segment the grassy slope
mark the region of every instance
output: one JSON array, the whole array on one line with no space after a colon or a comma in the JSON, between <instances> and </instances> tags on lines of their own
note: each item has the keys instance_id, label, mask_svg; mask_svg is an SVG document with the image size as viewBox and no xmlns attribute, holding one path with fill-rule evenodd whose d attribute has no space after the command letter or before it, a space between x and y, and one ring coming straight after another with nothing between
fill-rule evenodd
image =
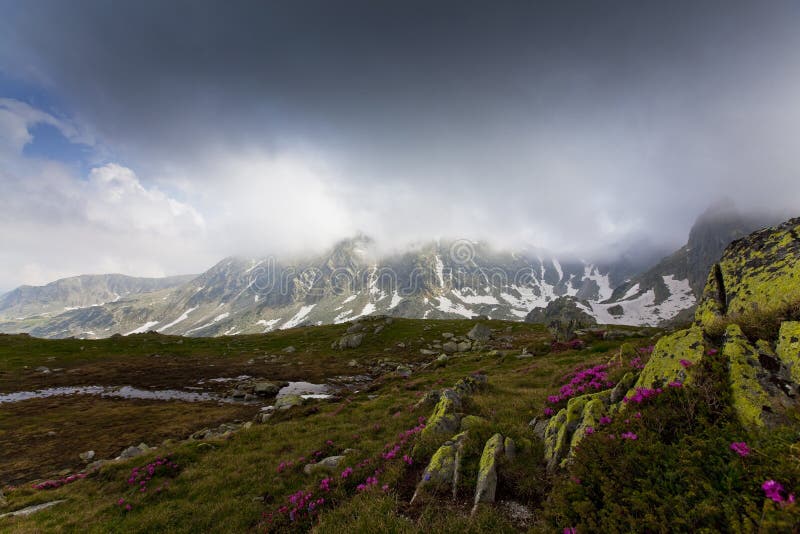
<instances>
[{"instance_id":1,"label":"grassy slope","mask_svg":"<svg viewBox=\"0 0 800 534\"><path fill-rule=\"evenodd\" d=\"M56 490L38 491L23 486L7 494L13 509L64 497L67 502L24 519L0 519L0 528L26 532L80 529L95 532L150 532L244 531L258 527L262 514L275 508L292 492L315 485L320 477L309 477L296 468L277 474L276 469L280 461L295 459L320 449L328 455L352 447L360 452L346 460L351 464L376 455L401 431L412 427L428 410L411 410L420 396L429 390L451 384L472 372L483 371L489 375L490 387L472 398L467 408L470 413L488 418L489 424L475 432L481 438L498 430L517 439L530 438L527 422L540 411L544 398L558 386L560 377L576 365L605 360L619 343L598 342L585 351L538 355L532 359L516 359L522 345L545 354L549 336L541 326L516 323L492 323L492 328L513 328L505 343L514 354L490 356L483 352L457 357L442 366L419 371L408 379L386 375L368 390L349 397L338 403L323 403L293 410L292 417L251 428L207 447L189 442L161 448L158 454L168 454L181 465L180 473L161 494L142 496L132 493L126 481L131 467L146 463L142 458L104 468L100 474ZM368 336L361 348L342 352L330 351L330 343L344 332L345 326L304 328L262 336L208 339L182 339L146 335L89 342L77 340L48 341L13 337L0 340L0 365L7 382L27 376L24 366L57 365L47 359L53 355L60 366L81 368L101 363L148 361L147 356L157 349L161 354L192 359L200 355L237 361L260 352L277 352L291 344L298 349L290 358L302 363L300 373L319 372L320 376L354 370L346 365L352 358L364 363L383 359L420 361L419 347L446 331L464 335L472 325L470 321L427 321L399 320L379 336ZM406 468L391 464L380 480L391 487L387 495L379 491L356 497L352 488L339 488L330 495L337 505L323 509L319 531L367 528L363 521L379 521L368 530L462 530L488 528L512 529L500 511L484 510L470 524L464 510L472 496L467 483L459 500L445 506L428 502L408 510L408 503L422 465ZM510 496L533 505L542 498L542 488L537 488L538 466L533 449L505 471L517 477L508 484ZM383 507L392 513L373 517L369 519L358 511ZM133 501L134 509L127 514L115 504L121 497ZM466 482L472 482L476 465L465 465ZM470 446L479 453L483 443L476 438ZM395 346L400 342L407 344L404 350Z\"/></svg>"}]
</instances>

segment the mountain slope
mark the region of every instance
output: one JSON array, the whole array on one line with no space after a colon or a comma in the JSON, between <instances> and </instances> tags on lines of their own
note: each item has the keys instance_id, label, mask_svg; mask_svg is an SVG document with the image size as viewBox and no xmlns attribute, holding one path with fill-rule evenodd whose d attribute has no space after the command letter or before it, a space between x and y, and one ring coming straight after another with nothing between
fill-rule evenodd
<instances>
[{"instance_id":1,"label":"mountain slope","mask_svg":"<svg viewBox=\"0 0 800 534\"><path fill-rule=\"evenodd\" d=\"M124 297L177 287L192 279L195 275L189 275L160 278L140 278L116 274L106 274L104 275L84 275L61 279L43 286L22 286L0 297L0 319L11 319L43 314L55 315L73 309L95 306L118 300Z\"/></svg>"}]
</instances>

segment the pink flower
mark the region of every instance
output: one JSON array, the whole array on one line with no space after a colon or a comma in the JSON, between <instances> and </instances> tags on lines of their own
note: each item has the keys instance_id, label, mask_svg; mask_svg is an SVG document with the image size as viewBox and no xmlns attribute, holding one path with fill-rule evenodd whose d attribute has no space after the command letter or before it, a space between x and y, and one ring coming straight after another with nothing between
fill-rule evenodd
<instances>
[{"instance_id":1,"label":"pink flower","mask_svg":"<svg viewBox=\"0 0 800 534\"><path fill-rule=\"evenodd\" d=\"M341 473L341 478L346 479L344 478L348 478L351 473L352 475L353 469L350 467L346 467Z\"/></svg>"},{"instance_id":2,"label":"pink flower","mask_svg":"<svg viewBox=\"0 0 800 534\"><path fill-rule=\"evenodd\" d=\"M619 435L623 439L632 440L636 440L639 438L638 437L635 433L631 432L626 432Z\"/></svg>"},{"instance_id":3,"label":"pink flower","mask_svg":"<svg viewBox=\"0 0 800 534\"><path fill-rule=\"evenodd\" d=\"M563 534L577 534L577 529L574 527L567 527L563 529Z\"/></svg>"},{"instance_id":4,"label":"pink flower","mask_svg":"<svg viewBox=\"0 0 800 534\"><path fill-rule=\"evenodd\" d=\"M599 421L600 424L603 425L611 424L612 420L610 417L606 416L602 416Z\"/></svg>"},{"instance_id":5,"label":"pink flower","mask_svg":"<svg viewBox=\"0 0 800 534\"><path fill-rule=\"evenodd\" d=\"M784 489L781 484L773 480L767 480L762 484L762 488L765 493L766 497L772 500L777 503L780 503L784 501L784 499L781 494Z\"/></svg>"},{"instance_id":6,"label":"pink flower","mask_svg":"<svg viewBox=\"0 0 800 534\"><path fill-rule=\"evenodd\" d=\"M683 386L684 385L680 382L678 381L673 381L669 383L668 386L672 388L682 388Z\"/></svg>"},{"instance_id":7,"label":"pink flower","mask_svg":"<svg viewBox=\"0 0 800 534\"><path fill-rule=\"evenodd\" d=\"M747 444L744 442L734 442L730 444L730 449L737 453L742 457L745 457L749 455L751 451Z\"/></svg>"},{"instance_id":8,"label":"pink flower","mask_svg":"<svg viewBox=\"0 0 800 534\"><path fill-rule=\"evenodd\" d=\"M688 368L694 365L693 362L690 361L685 359L681 359L680 362L679 362L682 367L687 368Z\"/></svg>"},{"instance_id":9,"label":"pink flower","mask_svg":"<svg viewBox=\"0 0 800 534\"><path fill-rule=\"evenodd\" d=\"M554 412L552 408L546 407L545 409L544 407L543 414L546 416L552 416Z\"/></svg>"},{"instance_id":10,"label":"pink flower","mask_svg":"<svg viewBox=\"0 0 800 534\"><path fill-rule=\"evenodd\" d=\"M589 426L588 425L585 429L585 435L592 435L595 431L593 427Z\"/></svg>"}]
</instances>

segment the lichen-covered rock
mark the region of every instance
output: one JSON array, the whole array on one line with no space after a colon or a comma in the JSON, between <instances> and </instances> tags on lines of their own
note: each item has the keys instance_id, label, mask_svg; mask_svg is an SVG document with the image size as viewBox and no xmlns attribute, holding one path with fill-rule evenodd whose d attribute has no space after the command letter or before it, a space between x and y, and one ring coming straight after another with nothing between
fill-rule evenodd
<instances>
[{"instance_id":1,"label":"lichen-covered rock","mask_svg":"<svg viewBox=\"0 0 800 534\"><path fill-rule=\"evenodd\" d=\"M759 371L763 371L759 361L758 351L749 343L738 325L732 324L727 327L723 349L723 355L728 359L730 367L730 378L733 407L740 421L744 426L753 428L764 425L763 411L770 408L770 401L767 393L758 380Z\"/></svg>"},{"instance_id":2,"label":"lichen-covered rock","mask_svg":"<svg viewBox=\"0 0 800 534\"><path fill-rule=\"evenodd\" d=\"M301 406L306 401L299 395L290 394L292 395L286 395L278 398L275 403L274 406L276 410L287 410L293 407L297 406Z\"/></svg>"},{"instance_id":3,"label":"lichen-covered rock","mask_svg":"<svg viewBox=\"0 0 800 534\"><path fill-rule=\"evenodd\" d=\"M693 365L697 363L702 359L704 352L704 343L702 330L695 326L688 329L682 330L661 338L656 344L651 357L640 374L635 386L644 388L661 387L671 382L676 381L684 383L691 383L691 377L687 369L680 361L689 362Z\"/></svg>"},{"instance_id":4,"label":"lichen-covered rock","mask_svg":"<svg viewBox=\"0 0 800 534\"><path fill-rule=\"evenodd\" d=\"M548 466L551 468L555 467L561 459L565 457L569 450L572 434L579 425L582 419L583 410L587 402L590 400L588 395L576 397L569 400L566 408L560 410L558 414L550 420L545 431L545 457L548 461Z\"/></svg>"},{"instance_id":5,"label":"lichen-covered rock","mask_svg":"<svg viewBox=\"0 0 800 534\"><path fill-rule=\"evenodd\" d=\"M351 333L343 336L339 340L337 344L339 349L349 349L358 348L361 344L364 338L364 333Z\"/></svg>"},{"instance_id":6,"label":"lichen-covered rock","mask_svg":"<svg viewBox=\"0 0 800 534\"><path fill-rule=\"evenodd\" d=\"M497 462L499 458L504 452L504 437L499 433L492 436L486 443L480 460L474 500L475 507L482 502L494 502L497 485Z\"/></svg>"},{"instance_id":7,"label":"lichen-covered rock","mask_svg":"<svg viewBox=\"0 0 800 534\"><path fill-rule=\"evenodd\" d=\"M458 460L460 459L459 451L467 433L460 433L444 443L433 455L428 465L424 471L421 479L411 500L412 503L420 496L423 490L435 492L436 491L442 491L454 484L456 474L459 470Z\"/></svg>"},{"instance_id":8,"label":"lichen-covered rock","mask_svg":"<svg viewBox=\"0 0 800 534\"><path fill-rule=\"evenodd\" d=\"M606 411L606 404L601 397L597 397L588 401L584 407L580 423L573 433L570 444L570 453L571 455L575 448L585 436L587 427L595 428L599 425L599 421Z\"/></svg>"},{"instance_id":9,"label":"lichen-covered rock","mask_svg":"<svg viewBox=\"0 0 800 534\"><path fill-rule=\"evenodd\" d=\"M695 320L706 327L723 317L755 311L767 311L777 309L786 304L797 302L800 298L800 218L795 218L775 227L760 230L730 244L726 249L719 263L713 266L703 291L703 297L696 312Z\"/></svg>"},{"instance_id":10,"label":"lichen-covered rock","mask_svg":"<svg viewBox=\"0 0 800 534\"><path fill-rule=\"evenodd\" d=\"M630 389L637 382L637 375L632 372L627 372L614 387L611 392L609 401L613 404L622 401L622 400Z\"/></svg>"},{"instance_id":11,"label":"lichen-covered rock","mask_svg":"<svg viewBox=\"0 0 800 534\"><path fill-rule=\"evenodd\" d=\"M441 434L452 435L459 430L461 418L461 399L458 393L451 389L447 388L440 393L440 397L422 432L422 436L434 435Z\"/></svg>"},{"instance_id":12,"label":"lichen-covered rock","mask_svg":"<svg viewBox=\"0 0 800 534\"><path fill-rule=\"evenodd\" d=\"M792 379L795 383L800 383L800 322L790 321L782 322L776 349L776 353L781 362L789 368Z\"/></svg>"},{"instance_id":13,"label":"lichen-covered rock","mask_svg":"<svg viewBox=\"0 0 800 534\"><path fill-rule=\"evenodd\" d=\"M468 395L476 392L485 386L487 382L486 375L480 374L475 375L471 375L465 378L460 379L454 386L454 389L462 395Z\"/></svg>"}]
</instances>

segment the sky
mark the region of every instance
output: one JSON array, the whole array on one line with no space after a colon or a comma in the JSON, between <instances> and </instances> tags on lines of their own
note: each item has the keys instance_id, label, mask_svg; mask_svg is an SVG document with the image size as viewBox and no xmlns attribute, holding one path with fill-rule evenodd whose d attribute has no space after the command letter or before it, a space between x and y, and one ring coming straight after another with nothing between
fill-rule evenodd
<instances>
[{"instance_id":1,"label":"sky","mask_svg":"<svg viewBox=\"0 0 800 534\"><path fill-rule=\"evenodd\" d=\"M683 244L694 219L709 205L726 197L745 210L800 214L800 3L793 1L571 1L249 1L233 2L140 0L136 2L0 0L0 291L76 274L111 272L148 276L201 272L227 255L289 255L321 249L361 231L391 249L434 238L480 239L504 248L538 247L565 254L608 256L644 243L667 251Z\"/></svg>"}]
</instances>

